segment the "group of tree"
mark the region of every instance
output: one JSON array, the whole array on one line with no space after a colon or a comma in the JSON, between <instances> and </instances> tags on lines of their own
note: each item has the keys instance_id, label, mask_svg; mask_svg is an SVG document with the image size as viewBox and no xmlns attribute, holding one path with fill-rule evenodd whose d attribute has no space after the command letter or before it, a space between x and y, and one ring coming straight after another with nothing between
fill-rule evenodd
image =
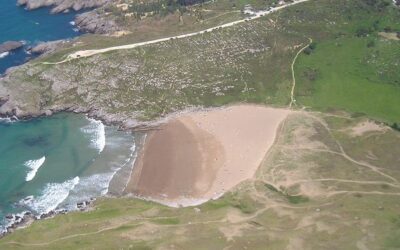
<instances>
[{"instance_id":1,"label":"group of tree","mask_svg":"<svg viewBox=\"0 0 400 250\"><path fill-rule=\"evenodd\" d=\"M305 48L303 52L307 55L310 55L316 48L317 44L314 42L312 42L306 49Z\"/></svg>"},{"instance_id":2,"label":"group of tree","mask_svg":"<svg viewBox=\"0 0 400 250\"><path fill-rule=\"evenodd\" d=\"M395 122L396 123L393 123L390 127L397 131L400 131L400 125L399 124Z\"/></svg>"}]
</instances>

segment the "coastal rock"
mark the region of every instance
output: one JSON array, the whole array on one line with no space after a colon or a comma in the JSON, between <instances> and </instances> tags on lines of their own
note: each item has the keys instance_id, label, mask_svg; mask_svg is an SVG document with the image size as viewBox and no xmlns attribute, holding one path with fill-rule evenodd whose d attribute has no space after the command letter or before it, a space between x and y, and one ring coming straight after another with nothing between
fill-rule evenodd
<instances>
[{"instance_id":1,"label":"coastal rock","mask_svg":"<svg viewBox=\"0 0 400 250\"><path fill-rule=\"evenodd\" d=\"M37 54L45 55L49 54L53 52L57 49L63 44L67 42L68 41L62 40L55 40L57 41L53 41L40 43L34 47L30 49L30 52Z\"/></svg>"},{"instance_id":2,"label":"coastal rock","mask_svg":"<svg viewBox=\"0 0 400 250\"><path fill-rule=\"evenodd\" d=\"M105 4L111 0L18 0L17 3L19 5L25 5L28 10L38 9L37 8L53 6L52 10L50 11L53 13L58 13L67 11L70 9L74 9L72 10L78 11L85 8L93 8L101 6Z\"/></svg>"},{"instance_id":3,"label":"coastal rock","mask_svg":"<svg viewBox=\"0 0 400 250\"><path fill-rule=\"evenodd\" d=\"M50 116L54 113L50 110L46 110L45 113L46 116Z\"/></svg>"},{"instance_id":4,"label":"coastal rock","mask_svg":"<svg viewBox=\"0 0 400 250\"><path fill-rule=\"evenodd\" d=\"M23 45L23 43L18 41L8 41L1 44L0 45L0 54L3 53L18 49L19 47L20 49Z\"/></svg>"},{"instance_id":5,"label":"coastal rock","mask_svg":"<svg viewBox=\"0 0 400 250\"><path fill-rule=\"evenodd\" d=\"M11 214L7 214L5 217L6 219L11 220L15 217Z\"/></svg>"},{"instance_id":6,"label":"coastal rock","mask_svg":"<svg viewBox=\"0 0 400 250\"><path fill-rule=\"evenodd\" d=\"M40 109L40 102L39 95L36 94L21 88L22 89L16 89L11 91L5 87L10 81L9 75L5 75L7 76L0 78L0 116L10 117L14 116L19 117L29 118L33 116L38 116L44 113L44 111ZM23 99L15 98L17 93L17 92L23 95L24 97ZM31 102L27 100L29 100L29 95L34 101L35 105L31 105Z\"/></svg>"},{"instance_id":7,"label":"coastal rock","mask_svg":"<svg viewBox=\"0 0 400 250\"><path fill-rule=\"evenodd\" d=\"M95 10L93 11L88 12L78 15L75 19L75 23L80 30L86 32L101 34L110 34L120 30L120 29L114 20L110 19L109 19L105 16L99 15Z\"/></svg>"}]
</instances>

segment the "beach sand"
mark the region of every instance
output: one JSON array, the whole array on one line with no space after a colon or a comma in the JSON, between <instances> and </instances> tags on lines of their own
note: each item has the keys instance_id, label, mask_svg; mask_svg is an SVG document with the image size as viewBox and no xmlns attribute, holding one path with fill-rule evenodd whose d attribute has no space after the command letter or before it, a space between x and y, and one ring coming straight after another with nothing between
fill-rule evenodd
<instances>
[{"instance_id":1,"label":"beach sand","mask_svg":"<svg viewBox=\"0 0 400 250\"><path fill-rule=\"evenodd\" d=\"M144 146L135 164L131 178L126 188L125 192L173 206L182 206L195 205L219 197L224 193L246 179L252 178L261 162L274 141L280 124L291 111L284 109L279 109L253 105L234 105L226 108L194 112L180 115L171 119L157 130L149 133Z\"/></svg>"}]
</instances>

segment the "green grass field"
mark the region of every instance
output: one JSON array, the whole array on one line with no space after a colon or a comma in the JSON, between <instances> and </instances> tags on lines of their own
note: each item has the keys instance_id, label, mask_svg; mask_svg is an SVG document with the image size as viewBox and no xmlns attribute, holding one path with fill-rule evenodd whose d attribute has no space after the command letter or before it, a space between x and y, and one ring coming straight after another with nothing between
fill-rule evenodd
<instances>
[{"instance_id":1,"label":"green grass field","mask_svg":"<svg viewBox=\"0 0 400 250\"><path fill-rule=\"evenodd\" d=\"M313 37L317 47L308 55L303 52L299 57L295 66L295 71L297 78L297 82L295 94L298 106L304 106L323 111L335 110L339 109L354 113L363 113L375 119L391 123L400 121L400 41L383 38L378 33L387 30L400 31L400 11L390 5L379 11L374 7L367 5L365 1L358 0L347 4L342 11L342 16L334 18L336 22L321 22L316 21L319 26L313 27L306 32L307 36ZM320 9L316 8L316 15L321 17L325 13L327 19L334 14L329 14L330 8ZM325 34L323 35L321 28L325 28Z\"/></svg>"},{"instance_id":2,"label":"green grass field","mask_svg":"<svg viewBox=\"0 0 400 250\"><path fill-rule=\"evenodd\" d=\"M340 38L333 41L320 42L312 55L303 55L299 58L295 69L298 76L298 82L296 96L299 104L321 110L340 109L355 113L364 113L373 118L389 122L398 122L400 118L400 59L400 43L396 41L390 41L380 38ZM367 47L367 43L373 39L376 45L371 48Z\"/></svg>"}]
</instances>

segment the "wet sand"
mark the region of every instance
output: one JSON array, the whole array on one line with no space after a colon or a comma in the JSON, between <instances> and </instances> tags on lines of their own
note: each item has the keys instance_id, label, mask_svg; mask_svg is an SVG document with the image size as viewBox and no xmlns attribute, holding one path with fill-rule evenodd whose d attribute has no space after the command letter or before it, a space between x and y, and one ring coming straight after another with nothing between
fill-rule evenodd
<instances>
[{"instance_id":1,"label":"wet sand","mask_svg":"<svg viewBox=\"0 0 400 250\"><path fill-rule=\"evenodd\" d=\"M284 109L269 108L261 106L249 105L236 105L229 107L207 111L194 112L178 116L171 119L157 130L149 133L144 146L134 166L132 176L124 192L158 201L162 203L174 206L182 205L183 206L199 204L210 199L217 198L244 180L252 178L265 155L274 142L279 125L291 111Z\"/></svg>"}]
</instances>

